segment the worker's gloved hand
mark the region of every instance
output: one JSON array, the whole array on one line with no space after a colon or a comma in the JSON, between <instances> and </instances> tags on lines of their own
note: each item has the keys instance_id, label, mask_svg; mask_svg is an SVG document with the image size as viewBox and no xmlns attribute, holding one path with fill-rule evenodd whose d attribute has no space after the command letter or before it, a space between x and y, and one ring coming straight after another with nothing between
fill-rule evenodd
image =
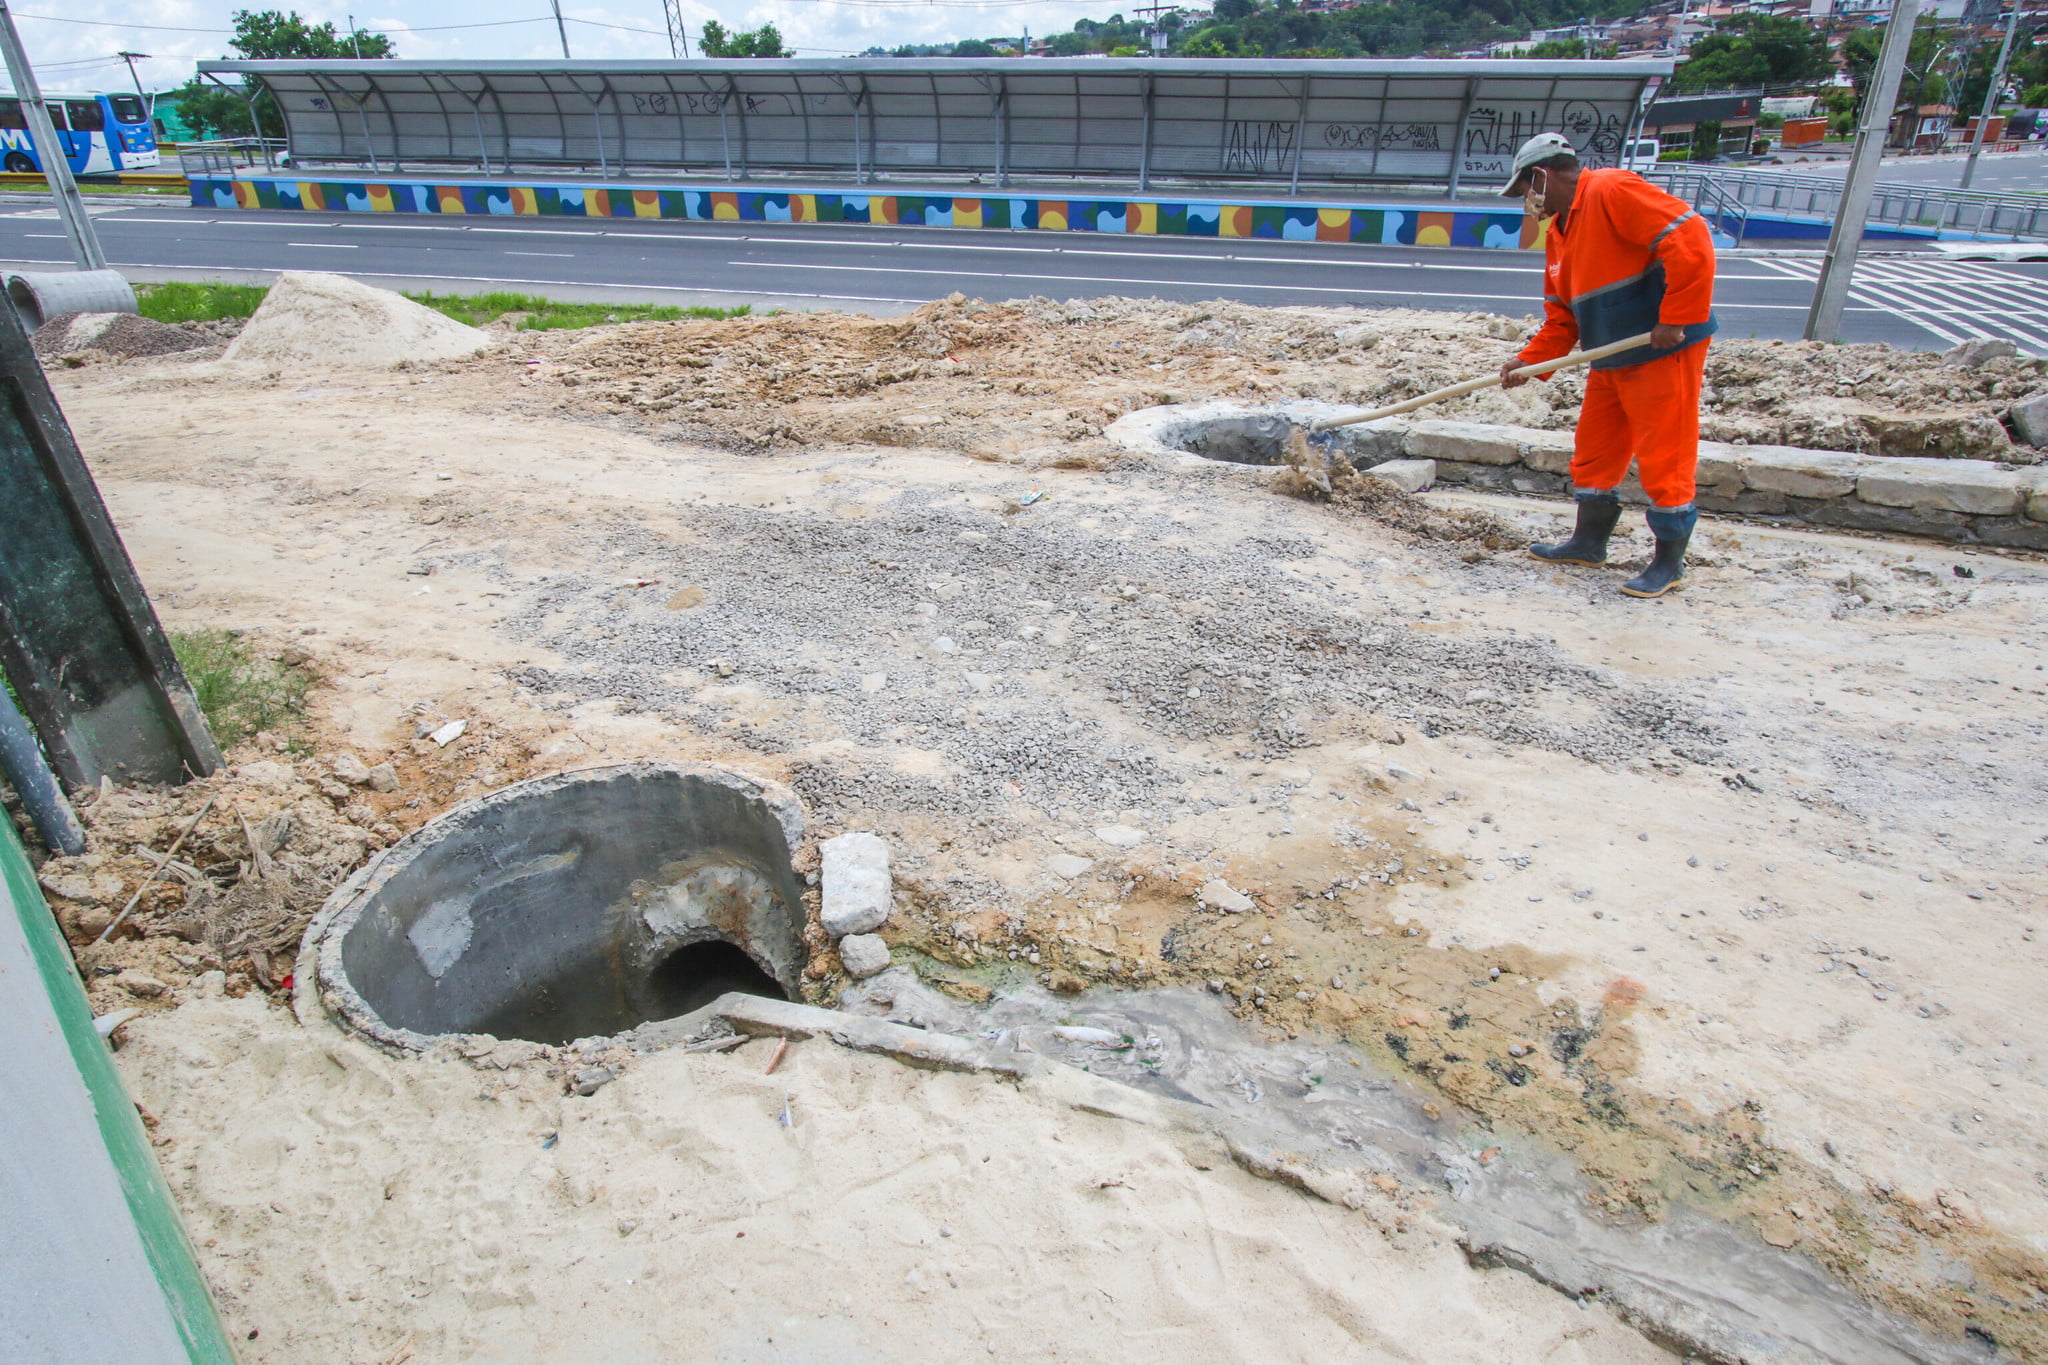
<instances>
[{"instance_id":1,"label":"worker's gloved hand","mask_svg":"<svg viewBox=\"0 0 2048 1365\"><path fill-rule=\"evenodd\" d=\"M1650 345L1656 350L1671 350L1681 345L1684 340L1684 330L1680 325L1660 323L1652 328Z\"/></svg>"},{"instance_id":2,"label":"worker's gloved hand","mask_svg":"<svg viewBox=\"0 0 2048 1365\"><path fill-rule=\"evenodd\" d=\"M1530 382L1529 377L1518 375L1514 372L1525 366L1525 362L1518 357L1504 363L1500 372L1501 377L1500 381L1502 389L1513 389Z\"/></svg>"}]
</instances>

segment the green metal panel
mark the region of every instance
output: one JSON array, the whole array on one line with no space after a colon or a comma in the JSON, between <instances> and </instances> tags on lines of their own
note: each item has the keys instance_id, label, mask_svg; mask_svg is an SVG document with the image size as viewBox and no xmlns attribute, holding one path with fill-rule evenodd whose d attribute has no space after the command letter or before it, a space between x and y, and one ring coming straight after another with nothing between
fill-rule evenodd
<instances>
[{"instance_id":1,"label":"green metal panel","mask_svg":"<svg viewBox=\"0 0 2048 1365\"><path fill-rule=\"evenodd\" d=\"M121 781L175 783L216 770L221 757L20 323L10 308L0 307L0 661L61 780L74 787L95 784L103 774Z\"/></svg>"},{"instance_id":2,"label":"green metal panel","mask_svg":"<svg viewBox=\"0 0 2048 1365\"><path fill-rule=\"evenodd\" d=\"M6 981L7 991L29 993L39 985L89 1099L103 1150L11 1151L4 1155L9 1169L68 1166L74 1176L79 1167L109 1160L134 1230L186 1359L194 1365L234 1365L234 1356L136 1110L117 1073L108 1048L96 1033L87 999L10 821L0 818L0 894L26 942L36 981ZM110 1302L124 1317L140 1317L156 1307L133 1302L138 1285L94 1282L91 1277L65 1276L60 1256L48 1257L49 1284L9 1283L0 1293L75 1299L80 1320L107 1312ZM30 1075L9 1095L9 1106L58 1102L33 1082L52 1079ZM123 1229L92 1229L97 1239L116 1240Z\"/></svg>"}]
</instances>

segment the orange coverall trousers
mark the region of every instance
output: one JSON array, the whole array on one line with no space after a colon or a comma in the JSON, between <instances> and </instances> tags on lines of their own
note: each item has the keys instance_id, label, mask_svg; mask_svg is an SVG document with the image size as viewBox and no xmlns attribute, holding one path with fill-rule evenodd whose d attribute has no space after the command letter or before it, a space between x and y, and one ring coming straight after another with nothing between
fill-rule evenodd
<instances>
[{"instance_id":1,"label":"orange coverall trousers","mask_svg":"<svg viewBox=\"0 0 2048 1365\"><path fill-rule=\"evenodd\" d=\"M1570 477L1575 490L1613 490L1625 479L1633 456L1642 488L1656 506L1671 509L1694 501L1700 403L1708 341L1703 340L1669 355L1625 368L1592 370L1587 373L1584 401L1576 429Z\"/></svg>"}]
</instances>

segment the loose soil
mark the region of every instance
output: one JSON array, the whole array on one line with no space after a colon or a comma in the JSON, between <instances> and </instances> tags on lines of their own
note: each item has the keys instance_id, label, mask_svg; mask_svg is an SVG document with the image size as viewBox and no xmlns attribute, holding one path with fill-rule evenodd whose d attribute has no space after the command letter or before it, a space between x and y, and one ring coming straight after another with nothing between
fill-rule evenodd
<instances>
[{"instance_id":1,"label":"loose soil","mask_svg":"<svg viewBox=\"0 0 2048 1365\"><path fill-rule=\"evenodd\" d=\"M470 1065L289 1061L357 1046L308 1033L251 1001L290 971L290 932L341 870L458 799L526 775L628 756L711 759L795 784L819 833L872 828L895 850L898 953L967 999L1013 982L1199 985L1277 1033L1341 1035L1433 1089L1473 1135L1516 1133L1571 1151L1614 1219L1656 1219L1674 1200L1706 1208L1825 1263L1875 1302L2030 1359L2047 1357L2041 914L2048 567L2036 559L1706 522L1692 581L1671 600L1636 604L1613 591L1648 551L1633 524L1610 572L1544 568L1502 544L1556 529L1560 506L1467 496L1293 498L1244 471L1167 472L1109 450L1100 428L1139 402L1296 395L1372 402L1497 365L1514 324L1411 314L950 301L890 322L810 315L512 336L487 356L393 372L142 363L61 373L58 391L150 589L173 627L238 626L319 666L309 757L257 740L227 775L179 792L115 792L88 806L95 852L42 869L76 943L216 789L184 874L144 897L137 936L79 949L98 1008L142 1007L129 1072L160 1126L187 1215L220 1232L208 1266L267 1341L308 1308L292 1268L318 1263L330 1307L271 1359L341 1353L346 1330L401 1325L453 1356L514 1337L421 1310L378 1278L392 1227L360 1224L378 1258L336 1247L319 1219L269 1218L212 1180L280 1071L222 1065L179 1080L179 1048L280 1058L294 1100L347 1114ZM1894 351L1716 342L1714 366L1755 366L1755 383L1717 377L1724 417L1775 441L1812 414L1808 372L1875 364L1915 407L1870 407L1841 431L1964 430L2043 382L2033 361L1966 372ZM423 1091L377 1133L415 1171L405 1263L457 1257L477 1217L510 1245L549 1227L538 1203L459 1214L424 1188L474 1169ZM1451 413L1542 426L1570 420L1556 385ZM573 1311L520 1274L505 1280L526 1329ZM643 1062L605 1091L636 1115L672 1077ZM617 1152L605 1218L663 1171ZM561 1058L527 1059L535 1101L559 1105ZM342 755L395 767L391 792L339 777ZM807 977L822 1001L844 982L822 940ZM426 736L449 718L470 723L445 749ZM279 811L295 823L256 863ZM716 1058L661 1062L706 1077ZM908 1313L893 1281L866 1290Z\"/></svg>"}]
</instances>

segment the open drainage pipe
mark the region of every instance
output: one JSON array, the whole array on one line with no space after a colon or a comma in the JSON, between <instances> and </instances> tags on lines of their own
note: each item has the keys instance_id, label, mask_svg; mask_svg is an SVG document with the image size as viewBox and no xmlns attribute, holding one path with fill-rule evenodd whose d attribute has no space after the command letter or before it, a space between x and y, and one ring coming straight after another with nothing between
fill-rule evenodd
<instances>
[{"instance_id":1,"label":"open drainage pipe","mask_svg":"<svg viewBox=\"0 0 2048 1365\"><path fill-rule=\"evenodd\" d=\"M802 889L791 864L804 835L801 808L794 795L779 786L712 767L636 762L566 773L517 784L450 811L391 847L332 895L306 931L297 971L301 1012L317 1003L357 1031L387 1046L422 1050L444 1035L483 1034L550 1044L610 1035L689 1012L732 990L787 999L795 996L806 957Z\"/></svg>"}]
</instances>

